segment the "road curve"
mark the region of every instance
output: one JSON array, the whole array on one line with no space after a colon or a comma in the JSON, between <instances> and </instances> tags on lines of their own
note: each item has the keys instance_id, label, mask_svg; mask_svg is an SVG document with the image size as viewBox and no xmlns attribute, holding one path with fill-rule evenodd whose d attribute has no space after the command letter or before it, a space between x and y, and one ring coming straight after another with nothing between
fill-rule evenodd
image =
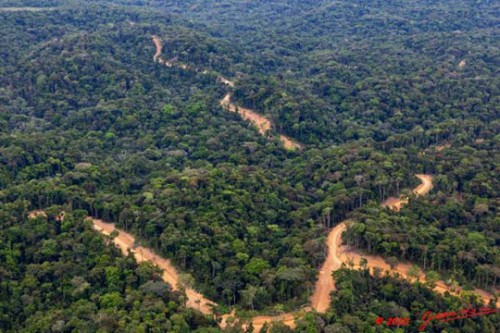
<instances>
[{"instance_id":1,"label":"road curve","mask_svg":"<svg viewBox=\"0 0 500 333\"><path fill-rule=\"evenodd\" d=\"M332 274L335 270L339 269L342 263L347 261L356 255L355 262L359 262L361 256L357 253L348 250L342 243L341 235L347 228L348 221L344 221L333 228L328 235L326 243L328 250L327 256L319 274L318 280L315 286L315 290L311 298L311 306L318 312L325 312L328 308L330 304L330 294L335 288ZM413 192L417 195L426 195L432 188L432 175L418 174L416 175L422 182ZM396 199L391 202L391 208L399 210L402 204L406 203L405 199ZM375 266L385 262L380 257L371 256L369 261ZM388 206L385 202L383 205ZM367 256L362 256L368 259Z\"/></svg>"},{"instance_id":2,"label":"road curve","mask_svg":"<svg viewBox=\"0 0 500 333\"><path fill-rule=\"evenodd\" d=\"M393 273L397 273L404 279L411 280L407 273L412 266L410 263L400 263L393 268L385 262L383 258L379 256L368 255L350 247L342 244L341 234L347 229L348 221L344 221L333 228L329 234L327 240L328 254L319 275L315 290L311 298L311 306L318 312L324 312L328 309L330 302L330 294L335 288L332 273L340 267L342 263L352 262L357 269L361 266L359 264L362 258L366 259L368 268L372 271L376 268ZM422 183L412 191L417 196L422 196L428 194L433 187L433 175L419 174L415 175ZM453 291L445 282L440 280L436 284L434 290L439 293L443 294L447 291L452 294L459 295L463 288L457 288ZM408 198L403 197L392 200L391 205L387 205L385 201L381 206L387 206L392 209L399 210L403 204L408 203ZM475 293L479 295L486 304L495 296L483 290L475 289ZM418 280L425 283L425 273L420 269ZM498 301L495 306L500 307L500 301Z\"/></svg>"},{"instance_id":3,"label":"road curve","mask_svg":"<svg viewBox=\"0 0 500 333\"><path fill-rule=\"evenodd\" d=\"M326 242L328 250L326 259L319 273L318 279L315 285L315 290L311 298L311 304L312 308L321 313L325 312L330 307L330 294L335 288L332 273L340 268L342 263L338 254L339 248L342 243L341 235L347 229L346 222L342 222L332 229L329 234Z\"/></svg>"},{"instance_id":4,"label":"road curve","mask_svg":"<svg viewBox=\"0 0 500 333\"><path fill-rule=\"evenodd\" d=\"M250 109L245 108L237 106L233 103L231 101L232 94L228 92L220 102L220 105L225 109L231 112L236 112L240 114L242 118L255 124L258 130L261 135L265 135L267 131L271 129L272 125L271 121L265 117L261 115ZM300 149L301 145L288 137L284 135L279 135L280 140L285 148L291 150ZM222 82L229 85L229 84L223 81Z\"/></svg>"},{"instance_id":5,"label":"road curve","mask_svg":"<svg viewBox=\"0 0 500 333\"><path fill-rule=\"evenodd\" d=\"M314 310L318 312L325 312L330 304L330 294L335 288L332 273L344 263L351 262L358 268L361 258L367 259L367 267L371 269L377 268L395 273L399 273L402 278L409 279L407 272L411 265L407 263L400 263L393 270L381 257L362 254L356 250L342 244L341 234L347 229L348 221L344 221L333 228L328 235L326 243L328 248L328 254L319 274L311 300L311 306L297 311L274 316L257 316L251 319L254 327L254 332L259 332L264 324L279 321L292 328L296 328L295 319L302 313ZM138 262L149 261L153 263L163 270L162 279L171 285L173 290L178 290L182 284L177 271L170 261L157 255L150 249L135 245L135 239L131 234L116 228L114 223L105 222L99 219L88 217L93 222L93 228L103 234L110 235L114 230L118 234L113 239L113 243L118 246L124 255L131 251ZM213 307L218 305L191 288L185 287L186 295L188 299L187 306L198 310L207 316L213 314ZM432 175L417 174L416 176L423 182L413 191L417 195L426 195L432 188ZM458 288L454 291L442 281L438 281L434 290L442 294L447 291L453 294L459 294L462 289ZM487 304L493 295L479 289L474 290ZM237 319L233 309L232 313L221 317L220 327L224 328L229 317ZM39 216L46 216L44 210L29 212L29 218L35 218ZM420 281L425 281L425 276L421 270L419 278ZM495 304L500 308L500 301ZM61 215L61 221L65 215Z\"/></svg>"},{"instance_id":6,"label":"road curve","mask_svg":"<svg viewBox=\"0 0 500 333\"><path fill-rule=\"evenodd\" d=\"M114 223L109 223L98 219L88 218L92 221L94 229L105 235L109 235L115 230L118 234L113 240L114 244L118 246L124 255L128 254L129 248L138 262L149 261L153 263L163 270L162 279L171 286L173 290L178 290L180 285L181 285L178 272L168 259L163 258L153 252L151 249L140 246L134 246L135 242L135 238L130 234L122 230L116 228ZM212 307L217 305L216 303L206 298L201 294L190 288L185 288L187 299L188 297L187 306L198 310L204 314L212 314Z\"/></svg>"},{"instance_id":7,"label":"road curve","mask_svg":"<svg viewBox=\"0 0 500 333\"><path fill-rule=\"evenodd\" d=\"M153 61L156 62L158 58L159 62L163 62L161 58L159 58L161 55L162 45L161 41L158 36L152 36L152 38L156 48L156 52L153 58Z\"/></svg>"},{"instance_id":8,"label":"road curve","mask_svg":"<svg viewBox=\"0 0 500 333\"><path fill-rule=\"evenodd\" d=\"M413 193L417 196L422 196L427 194L433 187L432 176L424 174L416 174L415 176L420 179L421 183L418 187L413 190ZM388 207L396 211L400 210L402 206L408 203L408 198L404 196L398 197L400 198L390 197L382 203L382 207Z\"/></svg>"}]
</instances>

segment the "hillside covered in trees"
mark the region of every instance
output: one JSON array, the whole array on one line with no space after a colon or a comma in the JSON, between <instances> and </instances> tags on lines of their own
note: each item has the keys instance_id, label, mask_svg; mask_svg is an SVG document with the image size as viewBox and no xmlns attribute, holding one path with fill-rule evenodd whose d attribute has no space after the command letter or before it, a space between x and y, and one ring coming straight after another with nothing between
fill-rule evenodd
<instances>
[{"instance_id":1,"label":"hillside covered in trees","mask_svg":"<svg viewBox=\"0 0 500 333\"><path fill-rule=\"evenodd\" d=\"M113 222L174 263L189 284L218 303L222 313L235 305L243 316L258 313L276 314L307 305L327 250L325 239L330 228L349 217L353 222L343 237L349 246L383 256L388 262L409 261L455 285L497 292L500 284L499 219L499 28L500 7L492 1L473 3L466 1L260 1L52 0L47 2L0 0L0 169L0 273L1 281L0 328L9 331L78 331L82 320L93 318L88 330L149 331L154 326L161 331L208 332L219 330L213 320L183 306L182 293L171 292L152 267L121 256L82 221L85 215ZM420 303L419 310L445 311L466 306L463 300L432 294L427 287L344 269L335 278L339 287L326 314L308 314L295 329L301 332L355 332L373 329L376 302L393 307L398 317ZM419 183L415 173L434 174L434 189L426 197L412 198L399 212L379 206L385 199L407 193ZM234 103L267 117L274 126L266 135L260 135L255 125L221 106L220 100L231 91ZM499 314L432 329L493 331ZM28 219L28 212L55 206L69 214L61 225L53 217ZM162 58L172 60L172 67L153 61L155 35L162 41ZM284 134L301 143L302 149L285 150L277 135ZM346 303L345 287L364 291ZM400 300L392 290L410 289L408 299ZM234 88L221 82L220 76L234 80ZM290 330L276 323L275 332Z\"/></svg>"}]
</instances>

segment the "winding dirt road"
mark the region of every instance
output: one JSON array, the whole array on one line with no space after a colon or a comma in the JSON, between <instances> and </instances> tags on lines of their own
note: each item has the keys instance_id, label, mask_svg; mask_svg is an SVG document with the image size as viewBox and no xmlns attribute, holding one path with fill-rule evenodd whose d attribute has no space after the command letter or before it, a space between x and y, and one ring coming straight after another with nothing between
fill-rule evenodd
<instances>
[{"instance_id":1,"label":"winding dirt road","mask_svg":"<svg viewBox=\"0 0 500 333\"><path fill-rule=\"evenodd\" d=\"M115 223L110 223L88 217L93 223L93 228L103 234L109 236L113 231L117 231L117 236L113 238L113 242L121 250L124 255L128 255L128 251L131 250L138 263L148 261L153 263L163 270L162 279L171 286L173 290L178 290L182 283L180 280L178 272L168 259L163 258L153 252L151 249L140 246L134 246L135 242L135 238L130 234L115 227ZM213 307L218 305L189 287L185 289L188 300L186 305L191 308L196 309L206 315L211 315ZM295 327L295 313L285 313L285 314L274 316L257 316L252 319L252 323L254 327L254 332L258 332L265 323L270 323L274 321L280 321L293 328ZM223 329L227 325L226 322L229 317L235 317L234 310L231 314L222 316L222 320L220 325ZM34 218L40 215L44 215L43 210L30 213L30 218ZM309 311L310 307L303 310Z\"/></svg>"},{"instance_id":2,"label":"winding dirt road","mask_svg":"<svg viewBox=\"0 0 500 333\"><path fill-rule=\"evenodd\" d=\"M420 196L425 195L433 188L432 175L418 174L415 176L420 179L422 183L418 187L413 190L413 192L416 196ZM390 197L382 203L382 207L388 207L396 211L400 210L402 206L408 203L408 198L404 196L400 196L400 198Z\"/></svg>"},{"instance_id":3,"label":"winding dirt road","mask_svg":"<svg viewBox=\"0 0 500 333\"><path fill-rule=\"evenodd\" d=\"M106 235L110 235L115 229L119 234L112 240L120 249L124 255L128 255L128 250L130 248L138 262L149 261L155 264L163 270L162 279L171 286L173 290L178 290L180 285L181 285L178 272L168 259L163 258L154 253L152 250L139 246L134 247L135 239L131 234L116 228L113 223L108 223L98 219L88 218L92 220L94 229ZM204 314L212 314L212 307L217 305L216 303L206 298L201 294L190 288L186 288L186 294L188 298L187 306L198 310Z\"/></svg>"},{"instance_id":4,"label":"winding dirt road","mask_svg":"<svg viewBox=\"0 0 500 333\"><path fill-rule=\"evenodd\" d=\"M156 62L158 58L158 62L163 63L163 60L160 58L162 49L162 45L161 41L158 36L152 36L152 38L156 48L156 52L153 58L153 61Z\"/></svg>"},{"instance_id":5,"label":"winding dirt road","mask_svg":"<svg viewBox=\"0 0 500 333\"><path fill-rule=\"evenodd\" d=\"M265 117L249 109L237 106L231 102L231 93L227 93L224 98L220 101L220 105L225 109L231 112L238 112L244 119L253 123L256 125L258 130L261 135L265 135L267 131L271 129L272 125L271 121ZM279 135L280 140L285 148L291 150L302 149L301 145L285 135ZM158 62L163 64L163 60L161 57L162 43L158 36L154 35L152 38L156 48L156 52L153 58L153 62ZM219 75L216 80L232 88L235 86L234 82ZM178 66L185 70L189 69L188 65L181 63ZM169 67L173 66L173 61L166 61L165 64ZM209 72L205 70L201 73L206 74Z\"/></svg>"},{"instance_id":6,"label":"winding dirt road","mask_svg":"<svg viewBox=\"0 0 500 333\"><path fill-rule=\"evenodd\" d=\"M362 258L367 259L367 266L371 271L375 268L394 273L399 273L402 278L411 279L407 273L412 264L407 263L400 263L392 269L380 256L367 255L342 244L341 236L351 221L344 221L333 228L327 238L328 254L319 274L311 300L311 307L307 307L295 312L286 313L275 316L257 316L251 319L254 327L254 332L258 332L264 324L279 321L292 328L296 328L295 319L312 310L319 312L325 312L330 304L330 294L335 288L332 273L341 267L342 263L352 262L355 267L359 267L359 263ZM135 239L131 234L116 228L114 224L87 217L92 221L94 229L105 235L110 235L114 230L118 234L113 239L114 244L119 247L123 254L127 256L129 249L133 254L138 262L148 261L153 263L163 270L162 279L171 285L172 289L177 290L182 286L178 273L169 260L159 256L149 249L141 246L135 246ZM187 306L198 310L207 316L213 314L213 307L218 305L191 288L185 287L187 299ZM423 182L413 192L418 196L427 194L433 188L431 175L418 174L417 177ZM442 294L447 291L457 295L462 291L459 287L453 291L442 281L438 281L434 290ZM494 296L480 289L475 289L476 293L487 303ZM221 317L220 327L224 328L229 317L237 319L233 309L232 313ZM43 210L29 212L29 218L35 218L39 216L47 216ZM389 207L395 209L400 208L403 202L397 202ZM420 270L419 280L425 283L425 274ZM500 308L500 300L496 305ZM404 198L399 201L408 200ZM61 219L65 218L63 213Z\"/></svg>"},{"instance_id":7,"label":"winding dirt road","mask_svg":"<svg viewBox=\"0 0 500 333\"><path fill-rule=\"evenodd\" d=\"M347 262L351 259L358 264L361 258L365 258L369 261L368 267L380 267L386 269L383 265L388 266L381 257L363 255L347 247L342 245L341 235L347 228L348 221L344 221L333 228L329 234L327 239L328 255L322 267L315 287L315 291L311 298L311 304L314 309L319 312L325 312L328 308L330 304L330 294L335 288L334 282L332 277L332 273L339 268L343 262ZM433 188L431 175L417 174L416 176L423 182L413 191L417 196L426 194ZM407 203L407 198L398 199L393 197L388 205L388 200L381 205L388 206L392 209L399 210L402 204Z\"/></svg>"},{"instance_id":8,"label":"winding dirt road","mask_svg":"<svg viewBox=\"0 0 500 333\"><path fill-rule=\"evenodd\" d=\"M404 279L411 280L412 278L408 276L408 271L413 265L409 263L399 263L393 268L385 262L383 258L379 256L368 255L350 247L342 244L341 235L347 228L350 221L344 221L333 228L327 238L328 254L324 264L320 272L315 291L311 298L311 305L317 312L324 312L328 309L330 301L329 295L335 288L332 276L333 271L339 269L342 263L352 262L355 268L360 268L359 264L362 258L367 259L367 267L372 271L376 268L393 273L397 273ZM422 183L412 191L417 196L422 196L428 194L433 187L432 176L424 174L416 174ZM402 196L400 199L392 198L389 205L387 200L381 205L399 211L402 205L408 203L408 198ZM458 296L463 289L459 287L453 291L445 282L440 280L436 284L435 291L443 294L447 291ZM483 290L475 289L475 293L479 295L486 304L495 296ZM418 281L425 282L425 275L423 271L419 270ZM500 301L498 301L495 306L500 307Z\"/></svg>"},{"instance_id":9,"label":"winding dirt road","mask_svg":"<svg viewBox=\"0 0 500 333\"><path fill-rule=\"evenodd\" d=\"M237 106L231 102L232 93L227 93L224 98L220 101L220 105L227 110L231 112L236 112L240 114L242 118L255 124L258 130L261 135L266 135L266 132L271 129L272 125L271 121L265 117L261 115L250 109L245 108ZM280 140L285 148L291 150L300 149L301 145L284 135L279 135Z\"/></svg>"}]
</instances>

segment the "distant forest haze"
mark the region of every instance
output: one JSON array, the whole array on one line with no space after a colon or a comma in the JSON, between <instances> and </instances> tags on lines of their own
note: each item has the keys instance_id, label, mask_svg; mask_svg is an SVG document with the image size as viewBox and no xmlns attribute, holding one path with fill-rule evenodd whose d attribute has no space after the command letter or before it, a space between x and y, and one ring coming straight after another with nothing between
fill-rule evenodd
<instances>
[{"instance_id":1,"label":"distant forest haze","mask_svg":"<svg viewBox=\"0 0 500 333\"><path fill-rule=\"evenodd\" d=\"M0 0L0 332L183 332L386 332L399 329L376 324L377 317L410 317L410 325L399 330L417 331L426 310L436 313L486 306L495 308L498 298L485 305L481 292L498 296L500 289L499 213L500 169L500 52L499 5L494 1L421 1L363 0L279 1L198 0L178 1L140 0L89 1L67 0ZM384 260L392 269L375 271L366 263L345 263L329 277L334 284L325 312L309 311L315 287L328 257L328 232L349 219L339 240L351 251ZM112 241L116 235L104 236L93 230L87 216L113 223L136 238L136 244L172 261L182 281L180 288L164 283L160 269L150 262L137 263L135 256L118 251ZM500 325L499 313L447 322L431 321L428 332L495 332ZM186 287L217 303L211 315L204 315L187 302ZM432 189L423 196L411 191L421 184L417 173L432 177ZM262 317L292 314L288 322L265 323ZM443 294L433 291L437 281L458 292ZM405 280L393 268L400 264L411 267ZM402 200L401 209L391 209L391 202ZM228 320L222 328L216 318ZM426 277L417 282L420 270Z\"/></svg>"}]
</instances>

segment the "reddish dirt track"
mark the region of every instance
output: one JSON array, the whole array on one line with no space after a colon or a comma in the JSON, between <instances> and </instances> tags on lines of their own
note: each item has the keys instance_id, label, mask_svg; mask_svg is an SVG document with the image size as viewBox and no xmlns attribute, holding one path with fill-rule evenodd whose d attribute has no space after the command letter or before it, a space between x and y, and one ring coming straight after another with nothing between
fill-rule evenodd
<instances>
[{"instance_id":1,"label":"reddish dirt track","mask_svg":"<svg viewBox=\"0 0 500 333\"><path fill-rule=\"evenodd\" d=\"M118 232L117 236L113 239L114 244L119 247L123 254L127 256L129 249L133 254L138 262L149 261L153 263L163 270L163 280L173 287L172 288L177 291L181 284L177 270L172 265L170 261L159 256L149 249L141 246L134 246L135 242L135 238L131 234L116 228L114 224L95 219L88 217L92 220L94 229L105 235L109 235L114 231ZM188 298L187 306L198 310L204 314L208 315L212 314L212 307L218 304L206 298L201 294L190 288L186 288L186 294ZM294 313L287 313L282 315L272 316L257 316L252 319L252 323L255 328L254 332L257 332L266 322L270 323L274 321L282 321L287 325L291 327L295 327L294 318ZM221 328L226 326L226 321L230 316L234 316L234 312L231 314L222 316ZM35 213L33 217L37 216Z\"/></svg>"},{"instance_id":2,"label":"reddish dirt track","mask_svg":"<svg viewBox=\"0 0 500 333\"><path fill-rule=\"evenodd\" d=\"M413 193L417 196L421 196L426 194L433 188L432 181L432 175L418 174L415 176L421 180L422 184L413 190ZM403 205L408 203L408 198L401 196L400 198L390 197L382 203L382 207L388 207L394 210L399 211Z\"/></svg>"},{"instance_id":3,"label":"reddish dirt track","mask_svg":"<svg viewBox=\"0 0 500 333\"><path fill-rule=\"evenodd\" d=\"M347 262L351 261L354 265L355 268L360 268L359 261L363 258L367 260L367 267L373 272L374 267L380 269L384 272L387 271L393 274L398 273L400 277L410 281L413 279L407 275L412 265L411 263L399 263L392 269L389 264L386 263L382 257L376 256L368 255L344 245L341 246L337 248L337 258L343 262ZM450 294L459 295L463 289L457 286L454 291L443 280L438 280L434 289L438 293L443 294L448 291ZM493 299L493 295L483 290L475 289L475 293L482 298L485 303L488 304L489 300ZM426 281L424 272L419 269L419 275L418 279L421 283ZM496 307L500 307L500 301L496 303ZM343 226L343 231L347 227Z\"/></svg>"},{"instance_id":4,"label":"reddish dirt track","mask_svg":"<svg viewBox=\"0 0 500 333\"><path fill-rule=\"evenodd\" d=\"M242 118L251 122L255 124L260 134L265 135L267 131L271 129L272 125L271 121L265 117L249 109L237 106L231 102L231 93L227 93L224 98L220 102L221 106L227 110L231 112L236 112L240 114ZM279 135L280 139L285 148L292 150L299 149L302 147L298 143L287 137L283 135ZM232 83L231 81L228 82Z\"/></svg>"},{"instance_id":5,"label":"reddish dirt track","mask_svg":"<svg viewBox=\"0 0 500 333\"><path fill-rule=\"evenodd\" d=\"M344 221L333 228L329 234L327 240L328 253L325 262L322 267L316 284L315 291L311 298L311 304L314 309L319 312L325 312L328 308L330 304L330 294L335 288L332 276L333 271L339 269L342 263L347 262L350 258L359 263L361 257L351 258L358 254L347 249L342 243L341 235L347 228L348 221ZM423 182L413 192L418 195L426 195L432 188L432 176L428 175L415 175ZM381 205L390 207L397 210L401 207L402 201L396 198L392 198L386 201ZM374 267L375 266L386 263L381 258L373 256L370 258L364 255Z\"/></svg>"},{"instance_id":6,"label":"reddish dirt track","mask_svg":"<svg viewBox=\"0 0 500 333\"><path fill-rule=\"evenodd\" d=\"M231 93L228 93L219 103L227 110L231 112L237 112L246 120L251 122L256 125L260 134L265 135L266 132L272 128L272 122L265 117L249 109L237 106L231 102ZM279 135L280 140L285 148L291 150L302 149L301 145L285 135ZM153 36L153 41L156 47L156 52L153 58L153 61L163 63L161 56L162 44L158 36ZM234 87L235 86L234 82L219 75L216 80L230 87ZM185 70L189 69L188 65L181 63L177 66ZM171 61L166 61L165 65L172 68L173 64ZM201 73L206 74L209 72L205 70Z\"/></svg>"},{"instance_id":7,"label":"reddish dirt track","mask_svg":"<svg viewBox=\"0 0 500 333\"><path fill-rule=\"evenodd\" d=\"M96 219L92 219L94 229L106 235L110 235L112 231L116 230L119 234L112 240L121 250L124 255L128 255L128 250L130 248L138 262L149 261L155 264L163 270L163 280L172 286L173 290L178 290L179 285L181 285L177 271L172 265L170 261L159 256L149 249L141 246L134 247L135 239L132 235L116 228L113 223L109 223ZM186 288L186 294L188 298L187 306L198 310L204 314L212 314L212 306L216 304L191 288Z\"/></svg>"},{"instance_id":8,"label":"reddish dirt track","mask_svg":"<svg viewBox=\"0 0 500 333\"><path fill-rule=\"evenodd\" d=\"M162 60L160 57L161 55L162 45L161 41L158 36L153 36L152 38L156 48L156 52L153 58L153 61L156 62L158 58L159 62L162 62Z\"/></svg>"},{"instance_id":9,"label":"reddish dirt track","mask_svg":"<svg viewBox=\"0 0 500 333\"><path fill-rule=\"evenodd\" d=\"M331 276L332 272L339 268L342 263L354 262L354 267L359 268L360 259L365 258L367 261L367 267L372 270L376 267L392 273L399 273L402 278L407 279L411 279L407 273L412 265L408 263L400 263L393 269L384 261L382 257L369 255L364 254L356 250L342 244L341 234L347 229L348 221L344 221L332 229L327 239L328 253L327 257L320 272L315 291L311 298L311 304L314 309L319 312L324 312L328 309L330 301L329 295L335 288L333 279ZM417 196L427 195L433 187L432 175L418 174L415 176L420 179L422 183L412 191ZM403 204L408 202L407 198L393 198L381 204L395 210L399 210ZM453 294L458 295L462 289L457 287L455 292L442 281L438 281L434 290L442 294L448 291ZM493 297L491 294L477 288L475 291L487 304ZM425 282L425 274L420 270L419 280ZM496 305L500 308L500 300Z\"/></svg>"},{"instance_id":10,"label":"reddish dirt track","mask_svg":"<svg viewBox=\"0 0 500 333\"><path fill-rule=\"evenodd\" d=\"M342 243L341 235L346 229L346 224L344 221L332 229L329 234L326 242L328 249L327 257L319 273L318 279L315 286L315 290L311 298L311 304L312 308L321 313L325 312L330 307L330 294L335 288L334 281L332 275L333 272L341 267L342 262L339 257L338 252L339 248Z\"/></svg>"},{"instance_id":11,"label":"reddish dirt track","mask_svg":"<svg viewBox=\"0 0 500 333\"><path fill-rule=\"evenodd\" d=\"M237 107L236 105L231 102L231 93L228 93L220 102L222 106L231 112L236 112L240 114L244 119L250 121L256 125L258 129L260 134L265 135L267 131L271 129L271 122L266 118L260 115L249 109L241 107Z\"/></svg>"},{"instance_id":12,"label":"reddish dirt track","mask_svg":"<svg viewBox=\"0 0 500 333\"><path fill-rule=\"evenodd\" d=\"M401 278L410 279L406 273L412 264L406 263L400 263L393 269L380 257L363 254L342 244L341 234L346 230L349 221L345 221L331 229L327 239L328 255L322 267L311 300L311 306L296 312L285 313L277 316L256 316L251 320L254 327L254 332L258 332L264 324L279 321L292 328L296 328L295 319L305 312L312 311L324 312L328 309L330 301L329 296L335 288L332 273L344 263L351 261L357 268L362 257L368 260L367 266L371 269L377 267L383 270L401 274ZM119 247L123 254L127 256L129 249L133 254L138 262L149 261L155 264L163 270L163 280L171 285L174 290L178 289L181 284L178 272L168 259L162 258L149 249L141 246L135 246L135 238L130 234L116 228L114 224L89 217L93 224L94 229L105 235L109 235L116 230L118 234L113 240L114 244ZM212 314L212 307L218 305L191 288L186 287L186 294L188 298L187 306L208 315ZM420 174L416 176L423 182L413 191L417 195L426 195L432 188L432 176ZM448 291L455 294L459 293L461 289L453 291L442 281L438 281L435 290L441 293ZM486 303L494 296L482 290L476 289L475 291ZM229 317L235 318L234 309L231 314L222 316L220 326L224 328ZM47 217L43 210L29 212L29 218L35 218L39 216ZM420 272L419 281L425 281L424 273ZM61 219L65 218L63 213ZM500 306L498 301L496 307Z\"/></svg>"}]
</instances>

